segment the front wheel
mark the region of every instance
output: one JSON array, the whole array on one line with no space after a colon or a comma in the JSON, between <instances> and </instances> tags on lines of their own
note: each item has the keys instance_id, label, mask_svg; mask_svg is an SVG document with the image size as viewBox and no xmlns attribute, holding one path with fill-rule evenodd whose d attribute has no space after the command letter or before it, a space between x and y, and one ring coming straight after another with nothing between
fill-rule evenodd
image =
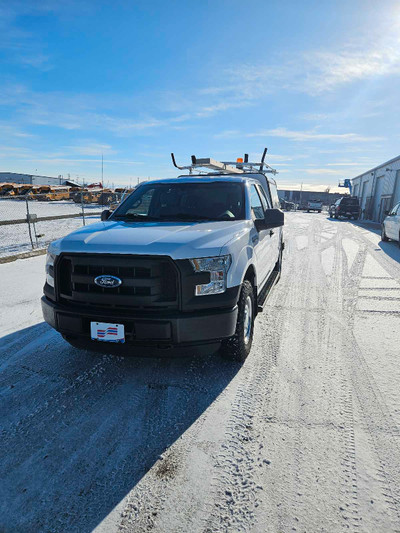
<instances>
[{"instance_id":1,"label":"front wheel","mask_svg":"<svg viewBox=\"0 0 400 533\"><path fill-rule=\"evenodd\" d=\"M233 336L222 341L220 351L222 357L235 361L244 362L251 350L254 331L255 303L253 286L248 280L244 280L238 304L238 315L235 333Z\"/></svg>"},{"instance_id":2,"label":"front wheel","mask_svg":"<svg viewBox=\"0 0 400 533\"><path fill-rule=\"evenodd\" d=\"M385 228L384 224L382 224L381 239L382 241L387 242L389 239L386 234L385 232Z\"/></svg>"}]
</instances>

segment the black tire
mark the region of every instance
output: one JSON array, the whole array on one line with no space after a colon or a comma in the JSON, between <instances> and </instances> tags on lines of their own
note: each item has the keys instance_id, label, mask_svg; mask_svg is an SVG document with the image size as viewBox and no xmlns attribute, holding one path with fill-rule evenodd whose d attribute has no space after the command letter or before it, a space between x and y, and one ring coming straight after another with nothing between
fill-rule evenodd
<instances>
[{"instance_id":1,"label":"black tire","mask_svg":"<svg viewBox=\"0 0 400 533\"><path fill-rule=\"evenodd\" d=\"M222 341L220 351L221 356L232 361L244 362L249 354L251 349L254 331L255 302L253 286L247 279L243 283L238 304L238 315L235 334L231 337ZM246 323L248 319L248 314L246 314L246 309L250 303L251 309L251 315L250 319L249 330L245 331Z\"/></svg>"},{"instance_id":2,"label":"black tire","mask_svg":"<svg viewBox=\"0 0 400 533\"><path fill-rule=\"evenodd\" d=\"M382 224L381 236L381 240L384 242L390 241L388 240L390 239L386 236L384 224Z\"/></svg>"}]
</instances>

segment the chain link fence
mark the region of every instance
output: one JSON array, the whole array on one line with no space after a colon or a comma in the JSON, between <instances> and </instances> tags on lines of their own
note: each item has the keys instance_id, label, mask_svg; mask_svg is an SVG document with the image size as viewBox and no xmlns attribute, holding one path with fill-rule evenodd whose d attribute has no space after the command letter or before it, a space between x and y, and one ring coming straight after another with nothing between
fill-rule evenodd
<instances>
[{"instance_id":1,"label":"chain link fence","mask_svg":"<svg viewBox=\"0 0 400 533\"><path fill-rule=\"evenodd\" d=\"M18 254L46 248L49 243L61 237L82 226L99 221L102 210L112 208L120 202L125 193L115 193L101 192L96 194L86 191L79 191L72 194L67 192L62 198L62 195L41 194L18 196L0 196L0 259L9 257Z\"/></svg>"}]
</instances>

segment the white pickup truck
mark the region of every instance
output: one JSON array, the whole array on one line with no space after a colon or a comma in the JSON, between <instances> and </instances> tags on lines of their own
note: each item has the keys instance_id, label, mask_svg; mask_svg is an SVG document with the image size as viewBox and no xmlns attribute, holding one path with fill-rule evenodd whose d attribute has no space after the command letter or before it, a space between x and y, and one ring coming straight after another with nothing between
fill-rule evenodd
<instances>
[{"instance_id":1,"label":"white pickup truck","mask_svg":"<svg viewBox=\"0 0 400 533\"><path fill-rule=\"evenodd\" d=\"M189 168L190 175L144 183L128 196L114 212L104 211L101 222L84 227L49 245L42 307L45 320L73 346L92 350L120 353L154 354L214 352L220 349L221 354L234 360L244 361L250 351L253 337L254 320L281 271L284 215L279 206L276 183L269 173L275 172L264 162L265 152L261 163L233 163L219 163L211 159L196 160L193 155ZM217 172L193 175L198 166Z\"/></svg>"},{"instance_id":2,"label":"white pickup truck","mask_svg":"<svg viewBox=\"0 0 400 533\"><path fill-rule=\"evenodd\" d=\"M323 205L323 204L321 201L317 200L309 200L307 204L307 212L314 211L318 211L316 212L321 213Z\"/></svg>"}]
</instances>

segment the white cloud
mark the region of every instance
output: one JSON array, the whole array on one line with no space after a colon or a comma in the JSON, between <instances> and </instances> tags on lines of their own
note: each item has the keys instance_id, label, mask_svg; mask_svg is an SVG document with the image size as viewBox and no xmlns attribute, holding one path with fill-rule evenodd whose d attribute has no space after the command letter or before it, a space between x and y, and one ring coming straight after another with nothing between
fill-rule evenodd
<instances>
[{"instance_id":1,"label":"white cloud","mask_svg":"<svg viewBox=\"0 0 400 533\"><path fill-rule=\"evenodd\" d=\"M398 35L398 28L376 28L370 28L365 37L338 45L330 49L297 51L290 54L286 52L271 58L268 63L252 62L224 69L227 83L202 89L201 94L218 97L222 102L226 99L239 99L246 105L269 94L284 90L292 92L302 92L314 96L330 92L358 81L377 79L400 74L400 39ZM330 115L310 113L303 116L308 120L323 120Z\"/></svg>"},{"instance_id":2,"label":"white cloud","mask_svg":"<svg viewBox=\"0 0 400 533\"><path fill-rule=\"evenodd\" d=\"M303 172L307 174L314 175L340 175L341 173L340 171L331 169L321 168L309 168L307 169L299 169L299 172Z\"/></svg>"},{"instance_id":3,"label":"white cloud","mask_svg":"<svg viewBox=\"0 0 400 533\"><path fill-rule=\"evenodd\" d=\"M115 153L111 146L106 144L92 143L87 143L83 142L82 144L75 146L69 146L68 148L73 152L81 155L92 156L101 156L101 153L105 155Z\"/></svg>"},{"instance_id":4,"label":"white cloud","mask_svg":"<svg viewBox=\"0 0 400 533\"><path fill-rule=\"evenodd\" d=\"M340 167L349 166L353 166L360 167L360 166L368 164L367 162L337 162L335 163L327 163L327 166L336 166Z\"/></svg>"},{"instance_id":5,"label":"white cloud","mask_svg":"<svg viewBox=\"0 0 400 533\"><path fill-rule=\"evenodd\" d=\"M280 137L290 139L290 140L302 142L307 141L324 140L342 142L374 142L383 140L383 137L373 136L366 136L353 133L342 133L338 134L334 133L321 133L317 131L299 131L289 130L285 128L277 128L273 129L258 132L245 134L246 137Z\"/></svg>"}]
</instances>

